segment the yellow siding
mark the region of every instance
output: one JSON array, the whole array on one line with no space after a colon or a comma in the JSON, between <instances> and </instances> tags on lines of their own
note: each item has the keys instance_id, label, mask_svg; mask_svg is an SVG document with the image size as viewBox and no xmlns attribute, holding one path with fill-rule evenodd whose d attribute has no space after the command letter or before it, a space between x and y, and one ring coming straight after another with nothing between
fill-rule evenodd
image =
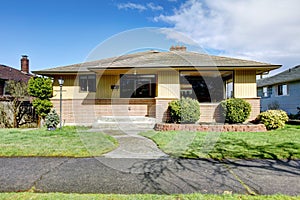
<instances>
[{"instance_id":1,"label":"yellow siding","mask_svg":"<svg viewBox=\"0 0 300 200\"><path fill-rule=\"evenodd\" d=\"M158 72L158 98L180 98L180 90L179 73L176 71L160 71L162 72Z\"/></svg>"},{"instance_id":2,"label":"yellow siding","mask_svg":"<svg viewBox=\"0 0 300 200\"><path fill-rule=\"evenodd\" d=\"M253 98L257 97L256 78L256 71L254 70L236 70L234 76L234 97L237 98Z\"/></svg>"},{"instance_id":3,"label":"yellow siding","mask_svg":"<svg viewBox=\"0 0 300 200\"><path fill-rule=\"evenodd\" d=\"M62 89L62 98L65 99L91 99L95 98L95 92L80 92L79 81L79 76L71 75L65 75L63 76L54 77L53 88L53 99L59 99L60 97L60 88L58 84L58 79L61 77L63 78L64 82Z\"/></svg>"},{"instance_id":4,"label":"yellow siding","mask_svg":"<svg viewBox=\"0 0 300 200\"><path fill-rule=\"evenodd\" d=\"M120 96L120 88L118 89L113 90L111 89L111 85L120 85L119 80L119 75L103 75L101 76L97 76L98 85L97 86L97 92L96 97L99 98L119 98Z\"/></svg>"}]
</instances>

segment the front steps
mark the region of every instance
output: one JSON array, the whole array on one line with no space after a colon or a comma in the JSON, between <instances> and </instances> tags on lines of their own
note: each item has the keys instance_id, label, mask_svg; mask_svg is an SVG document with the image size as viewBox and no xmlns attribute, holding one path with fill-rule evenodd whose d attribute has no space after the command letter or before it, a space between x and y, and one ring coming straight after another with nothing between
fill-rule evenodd
<instances>
[{"instance_id":1,"label":"front steps","mask_svg":"<svg viewBox=\"0 0 300 200\"><path fill-rule=\"evenodd\" d=\"M142 131L153 130L154 127L156 123L156 119L155 118L139 116L102 116L94 123L93 124L93 129L109 130L113 130L132 131Z\"/></svg>"}]
</instances>

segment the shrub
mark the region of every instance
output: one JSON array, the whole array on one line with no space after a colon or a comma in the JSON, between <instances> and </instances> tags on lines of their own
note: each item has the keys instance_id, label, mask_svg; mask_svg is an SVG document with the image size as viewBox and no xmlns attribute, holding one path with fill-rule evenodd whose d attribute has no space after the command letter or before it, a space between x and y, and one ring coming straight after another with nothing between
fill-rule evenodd
<instances>
[{"instance_id":1,"label":"shrub","mask_svg":"<svg viewBox=\"0 0 300 200\"><path fill-rule=\"evenodd\" d=\"M35 108L37 114L43 118L44 119L51 110L51 109L53 106L53 104L48 99L44 99L42 100L38 98L34 99L32 103L34 108Z\"/></svg>"},{"instance_id":2,"label":"shrub","mask_svg":"<svg viewBox=\"0 0 300 200\"><path fill-rule=\"evenodd\" d=\"M47 127L47 128L51 130L51 129L55 129L57 126L59 122L59 117L55 110L53 108L47 115L45 119L45 124Z\"/></svg>"},{"instance_id":3,"label":"shrub","mask_svg":"<svg viewBox=\"0 0 300 200\"><path fill-rule=\"evenodd\" d=\"M289 118L288 117L286 112L282 110L269 110L264 112L263 112L258 115L257 120L258 121L262 122L266 127L269 130L273 129L282 128L285 126L285 122L287 122Z\"/></svg>"},{"instance_id":4,"label":"shrub","mask_svg":"<svg viewBox=\"0 0 300 200\"><path fill-rule=\"evenodd\" d=\"M230 124L237 123L244 123L249 116L251 111L251 105L246 101L242 99L234 98L230 98L232 99L228 99L221 102L222 112L223 115L226 123L232 123Z\"/></svg>"},{"instance_id":5,"label":"shrub","mask_svg":"<svg viewBox=\"0 0 300 200\"><path fill-rule=\"evenodd\" d=\"M200 106L198 101L190 98L184 98L184 97L179 100L175 100L169 103L169 109L171 118L171 122L180 123L194 123L198 121L200 117Z\"/></svg>"}]
</instances>

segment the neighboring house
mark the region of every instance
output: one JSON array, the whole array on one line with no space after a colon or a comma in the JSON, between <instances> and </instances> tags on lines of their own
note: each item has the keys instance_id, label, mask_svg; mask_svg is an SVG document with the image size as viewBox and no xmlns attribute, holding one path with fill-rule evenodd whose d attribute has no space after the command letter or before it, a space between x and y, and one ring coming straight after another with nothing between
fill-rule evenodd
<instances>
[{"instance_id":1,"label":"neighboring house","mask_svg":"<svg viewBox=\"0 0 300 200\"><path fill-rule=\"evenodd\" d=\"M22 56L21 61L21 70L18 70L14 68L8 66L2 65L0 65L0 96L2 96L6 94L5 87L7 81L10 80L20 81L24 82L28 82L28 81L33 75L29 73L29 61L27 57L28 56Z\"/></svg>"},{"instance_id":2,"label":"neighboring house","mask_svg":"<svg viewBox=\"0 0 300 200\"><path fill-rule=\"evenodd\" d=\"M277 105L279 105L279 108L285 111L289 114L297 114L298 112L297 107L300 107L300 65L293 68L287 70L274 76L257 80L258 96L261 97L261 110L264 111Z\"/></svg>"},{"instance_id":3,"label":"neighboring house","mask_svg":"<svg viewBox=\"0 0 300 200\"><path fill-rule=\"evenodd\" d=\"M186 51L186 47L181 46L171 47L169 52L149 51L136 53L94 61L36 71L34 73L47 76L54 78L54 96L52 100L57 111L59 111L60 101L60 89L58 83L59 78L65 79L62 88L63 119L66 124L92 124L97 119L102 116L141 116L154 117L158 121L164 121L168 120L168 103L183 96L195 98L200 102L201 115L200 122L215 122L220 120L219 105L220 101L227 98L227 94L232 94L233 97L246 99L252 106L252 110L250 120L254 119L260 112L260 98L257 97L256 76L263 73L281 67L277 65L246 60L208 55L195 52L190 52Z\"/></svg>"}]
</instances>

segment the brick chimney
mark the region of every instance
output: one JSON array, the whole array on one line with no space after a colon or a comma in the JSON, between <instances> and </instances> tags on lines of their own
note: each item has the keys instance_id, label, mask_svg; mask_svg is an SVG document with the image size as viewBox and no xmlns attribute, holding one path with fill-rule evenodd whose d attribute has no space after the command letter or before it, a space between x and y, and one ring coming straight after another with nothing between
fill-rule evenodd
<instances>
[{"instance_id":1,"label":"brick chimney","mask_svg":"<svg viewBox=\"0 0 300 200\"><path fill-rule=\"evenodd\" d=\"M29 74L29 60L27 55L22 55L21 62L21 71L24 73Z\"/></svg>"},{"instance_id":2,"label":"brick chimney","mask_svg":"<svg viewBox=\"0 0 300 200\"><path fill-rule=\"evenodd\" d=\"M187 49L187 47L182 45L183 46L175 45L177 46L172 46L170 47L170 51L186 51Z\"/></svg>"}]
</instances>

